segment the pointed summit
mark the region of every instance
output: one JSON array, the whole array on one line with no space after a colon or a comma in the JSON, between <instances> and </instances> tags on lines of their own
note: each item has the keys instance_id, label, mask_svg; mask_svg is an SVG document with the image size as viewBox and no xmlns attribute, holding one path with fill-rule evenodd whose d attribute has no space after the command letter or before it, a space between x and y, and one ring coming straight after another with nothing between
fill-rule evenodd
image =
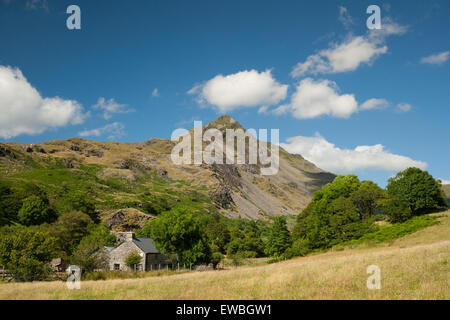
<instances>
[{"instance_id":1,"label":"pointed summit","mask_svg":"<svg viewBox=\"0 0 450 320\"><path fill-rule=\"evenodd\" d=\"M219 129L217 130L223 131L227 129L244 129L242 125L239 122L228 115L224 115L209 123L204 126L204 130L206 130L212 128Z\"/></svg>"}]
</instances>

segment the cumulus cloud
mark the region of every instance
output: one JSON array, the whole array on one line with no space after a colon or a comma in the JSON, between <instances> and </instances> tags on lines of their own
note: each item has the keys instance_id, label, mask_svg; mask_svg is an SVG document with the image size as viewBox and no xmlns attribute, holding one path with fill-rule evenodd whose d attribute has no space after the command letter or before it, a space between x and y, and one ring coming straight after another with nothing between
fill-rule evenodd
<instances>
[{"instance_id":1,"label":"cumulus cloud","mask_svg":"<svg viewBox=\"0 0 450 320\"><path fill-rule=\"evenodd\" d=\"M113 122L115 123L108 124L102 127L83 131L79 132L80 137L98 137L102 136L107 135L107 138L111 140L114 139L118 138L124 135L124 131L125 127L122 123L117 122Z\"/></svg>"},{"instance_id":2,"label":"cumulus cloud","mask_svg":"<svg viewBox=\"0 0 450 320\"><path fill-rule=\"evenodd\" d=\"M353 172L356 170L367 169L374 169L388 171L400 171L410 167L417 167L423 169L427 169L427 163L415 160L405 156L394 154L386 150L384 146L380 144L369 146L358 146L354 149L342 149L329 142L319 134L314 137L309 137L299 136L288 138L286 142L279 145L290 153L300 154L307 160L312 162L321 168L339 174L345 174Z\"/></svg>"},{"instance_id":3,"label":"cumulus cloud","mask_svg":"<svg viewBox=\"0 0 450 320\"><path fill-rule=\"evenodd\" d=\"M330 48L321 51L308 57L305 62L299 62L293 69L291 73L291 77L299 77L308 74L329 74L353 71L357 69L360 65L365 64L370 65L379 56L387 53L388 48L385 44L386 37L393 35L399 35L405 33L407 28L396 23L387 17L383 22L382 29L369 31L365 36L356 36L350 35L343 42L331 44ZM349 13L341 8L341 13L340 20L344 19L348 24L348 18L342 18Z\"/></svg>"},{"instance_id":4,"label":"cumulus cloud","mask_svg":"<svg viewBox=\"0 0 450 320\"><path fill-rule=\"evenodd\" d=\"M296 119L310 119L325 115L341 118L349 118L352 114L361 110L365 110L379 108L387 106L388 102L384 99L372 99L365 101L360 108L354 94L340 94L338 86L335 82L328 80L323 80L315 81L309 77L301 81L296 88L296 92L292 95L290 104L282 105L271 112L277 115L291 113Z\"/></svg>"},{"instance_id":5,"label":"cumulus cloud","mask_svg":"<svg viewBox=\"0 0 450 320\"><path fill-rule=\"evenodd\" d=\"M197 85L188 91L188 94L197 95L197 101L203 105L207 104L211 105L221 113L225 113L243 107L268 106L274 105L285 99L287 94L288 85L283 85L279 83L273 78L270 70L259 72L255 70L246 71L224 76L220 74L203 84Z\"/></svg>"},{"instance_id":6,"label":"cumulus cloud","mask_svg":"<svg viewBox=\"0 0 450 320\"><path fill-rule=\"evenodd\" d=\"M450 55L450 51L445 51L447 52L443 52L425 57L421 59L421 63L428 64L440 65L443 64L449 59Z\"/></svg>"},{"instance_id":7,"label":"cumulus cloud","mask_svg":"<svg viewBox=\"0 0 450 320\"><path fill-rule=\"evenodd\" d=\"M55 128L65 126L69 124L76 125L82 123L87 115L83 113L83 108L77 101L71 100L65 100L59 97L47 98L43 98L40 94L27 80L19 69L10 67L0 66L0 137L7 139L15 137L22 134L38 134L43 132L50 128Z\"/></svg>"},{"instance_id":8,"label":"cumulus cloud","mask_svg":"<svg viewBox=\"0 0 450 320\"><path fill-rule=\"evenodd\" d=\"M399 103L397 106L397 110L400 112L409 112L412 108L412 106L410 104L406 103Z\"/></svg>"},{"instance_id":9,"label":"cumulus cloud","mask_svg":"<svg viewBox=\"0 0 450 320\"><path fill-rule=\"evenodd\" d=\"M101 97L98 100L97 104L94 105L93 108L103 110L103 116L105 120L109 120L112 116L112 114L119 113L128 113L136 111L134 109L130 109L127 105L118 103L113 99L106 100L105 98Z\"/></svg>"}]
</instances>

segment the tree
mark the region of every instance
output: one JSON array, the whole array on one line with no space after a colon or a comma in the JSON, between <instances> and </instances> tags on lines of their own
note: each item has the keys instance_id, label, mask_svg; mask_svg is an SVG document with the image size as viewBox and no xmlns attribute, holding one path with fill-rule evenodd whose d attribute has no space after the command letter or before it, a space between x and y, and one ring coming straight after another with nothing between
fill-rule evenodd
<instances>
[{"instance_id":1,"label":"tree","mask_svg":"<svg viewBox=\"0 0 450 320\"><path fill-rule=\"evenodd\" d=\"M4 234L0 237L0 264L5 266L8 271L12 273L16 281L29 281L44 280L50 271L49 263L54 253L53 247L56 240L47 233L27 227L29 228L20 227L22 228L16 228L15 232L11 232Z\"/></svg>"},{"instance_id":2,"label":"tree","mask_svg":"<svg viewBox=\"0 0 450 320\"><path fill-rule=\"evenodd\" d=\"M51 234L57 239L56 244L56 248L63 257L67 258L71 256L73 251L77 247L80 242L89 232L89 228L93 222L88 215L80 212L69 212L60 216L56 222L52 226L51 230Z\"/></svg>"},{"instance_id":3,"label":"tree","mask_svg":"<svg viewBox=\"0 0 450 320\"><path fill-rule=\"evenodd\" d=\"M400 172L394 177L390 179L387 188L389 195L392 200L404 202L409 208L413 216L428 213L447 208L446 202L442 194L442 192L438 183L429 173L418 168L409 168L401 172Z\"/></svg>"},{"instance_id":4,"label":"tree","mask_svg":"<svg viewBox=\"0 0 450 320\"><path fill-rule=\"evenodd\" d=\"M140 263L142 258L137 251L133 251L129 253L125 261L126 266L133 270L135 270L137 269L137 265Z\"/></svg>"},{"instance_id":5,"label":"tree","mask_svg":"<svg viewBox=\"0 0 450 320\"><path fill-rule=\"evenodd\" d=\"M34 225L38 225L44 223L48 223L54 221L56 218L56 214L54 210L49 207L48 200L45 200L37 196L32 196L25 199L21 208L18 213L18 219L20 223L26 226Z\"/></svg>"},{"instance_id":6,"label":"tree","mask_svg":"<svg viewBox=\"0 0 450 320\"><path fill-rule=\"evenodd\" d=\"M297 216L297 222L293 231L293 239L296 240L302 239L307 241L308 245L311 249L320 248L327 248L340 242L358 238L365 233L373 231L376 228L373 223L373 218L365 218L359 211L352 199L370 199L370 196L361 195L357 197L353 194L359 190L364 191L366 187L361 188L361 184L356 176L352 175L346 176L339 176L331 183L324 186L321 190L314 193L313 199L309 205ZM364 207L366 201L361 201L360 206ZM368 189L374 189L370 185Z\"/></svg>"},{"instance_id":7,"label":"tree","mask_svg":"<svg viewBox=\"0 0 450 320\"><path fill-rule=\"evenodd\" d=\"M399 223L404 222L412 217L412 213L409 206L408 206L406 201L397 200L393 199L389 199L389 200L385 206L385 210L387 215L389 218L390 222L395 223Z\"/></svg>"},{"instance_id":8,"label":"tree","mask_svg":"<svg viewBox=\"0 0 450 320\"><path fill-rule=\"evenodd\" d=\"M76 211L84 213L90 217L93 221L97 222L98 220L97 214L95 206L95 202L85 194L78 192L72 192L68 191L59 201L59 206L58 208L60 212L72 212Z\"/></svg>"},{"instance_id":9,"label":"tree","mask_svg":"<svg viewBox=\"0 0 450 320\"><path fill-rule=\"evenodd\" d=\"M192 265L210 262L211 255L211 251L204 227L200 218L189 209L179 205L178 207L162 214L156 219L150 221L140 234L144 236L149 236L154 240L157 247L164 253L176 253L181 264Z\"/></svg>"},{"instance_id":10,"label":"tree","mask_svg":"<svg viewBox=\"0 0 450 320\"><path fill-rule=\"evenodd\" d=\"M217 269L218 264L224 259L224 255L222 253L218 252L214 252L211 257L211 262L213 266L214 269Z\"/></svg>"},{"instance_id":11,"label":"tree","mask_svg":"<svg viewBox=\"0 0 450 320\"><path fill-rule=\"evenodd\" d=\"M270 230L269 237L266 244L265 253L270 256L281 256L292 244L289 230L287 228L286 217L276 217Z\"/></svg>"},{"instance_id":12,"label":"tree","mask_svg":"<svg viewBox=\"0 0 450 320\"><path fill-rule=\"evenodd\" d=\"M365 218L375 215L376 211L380 206L380 201L388 197L385 190L381 189L378 185L371 181L362 181L358 189L351 194L351 199L356 207L361 217Z\"/></svg>"},{"instance_id":13,"label":"tree","mask_svg":"<svg viewBox=\"0 0 450 320\"><path fill-rule=\"evenodd\" d=\"M230 233L227 227L219 222L215 221L211 221L213 222L208 223L205 230L207 236L210 242L212 247L215 251L219 251L225 254L227 244L230 242Z\"/></svg>"},{"instance_id":14,"label":"tree","mask_svg":"<svg viewBox=\"0 0 450 320\"><path fill-rule=\"evenodd\" d=\"M105 251L104 247L114 245L115 241L115 236L111 234L106 226L102 224L98 225L92 224L88 226L88 235L83 238L82 239L74 251L71 260L74 265L79 265L84 272L90 272L99 269L106 269L108 265L108 257Z\"/></svg>"}]
</instances>

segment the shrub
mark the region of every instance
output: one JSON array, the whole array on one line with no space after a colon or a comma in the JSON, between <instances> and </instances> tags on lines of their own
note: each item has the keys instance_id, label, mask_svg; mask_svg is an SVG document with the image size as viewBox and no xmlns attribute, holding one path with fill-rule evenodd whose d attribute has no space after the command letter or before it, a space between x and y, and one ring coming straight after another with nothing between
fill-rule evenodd
<instances>
[{"instance_id":1,"label":"shrub","mask_svg":"<svg viewBox=\"0 0 450 320\"><path fill-rule=\"evenodd\" d=\"M211 262L213 266L214 269L217 269L218 264L224 259L224 255L222 253L218 252L214 252L211 257Z\"/></svg>"},{"instance_id":2,"label":"shrub","mask_svg":"<svg viewBox=\"0 0 450 320\"><path fill-rule=\"evenodd\" d=\"M137 266L141 261L142 257L140 255L137 251L134 251L129 253L125 261L126 266L133 270L136 270Z\"/></svg>"}]
</instances>

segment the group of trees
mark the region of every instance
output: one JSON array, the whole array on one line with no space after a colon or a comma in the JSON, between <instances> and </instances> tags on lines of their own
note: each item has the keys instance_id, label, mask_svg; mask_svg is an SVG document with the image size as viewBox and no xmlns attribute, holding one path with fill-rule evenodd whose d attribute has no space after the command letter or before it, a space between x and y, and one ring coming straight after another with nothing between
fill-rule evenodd
<instances>
[{"instance_id":1,"label":"group of trees","mask_svg":"<svg viewBox=\"0 0 450 320\"><path fill-rule=\"evenodd\" d=\"M330 247L339 243L359 238L365 234L376 230L375 220L386 219L393 223L402 222L414 216L436 211L447 207L440 185L429 173L416 168L409 168L390 179L386 190L369 181L360 181L355 175L339 176L314 194L312 201L297 217L293 231L289 231L285 217L275 217L271 223L241 219L228 219L216 213L210 214L179 205L160 213L138 232L140 236L153 238L158 248L163 252L177 255L180 263L185 265L212 264L215 268L226 255L237 263L241 259L268 256L278 258L288 258L305 255L312 250ZM48 272L48 262L54 257L60 257L89 271L104 267L105 259L98 253L100 248L114 244L115 239L105 225L98 223L94 201L82 194L66 191L59 202L50 201L45 192L30 183L19 187L0 182L0 266L4 266L13 273L16 279L26 281L43 279ZM126 263L134 266L138 257L130 256Z\"/></svg>"},{"instance_id":2,"label":"group of trees","mask_svg":"<svg viewBox=\"0 0 450 320\"><path fill-rule=\"evenodd\" d=\"M0 180L0 264L13 274L16 280L25 281L45 279L49 271L49 263L52 258L59 257L78 265L87 271L97 268L105 261L95 254L102 246L113 244L115 239L104 225L98 224L94 202L88 197L75 191L66 190L61 196L58 202L51 202L47 194L33 183L25 183L21 185L12 185Z\"/></svg>"}]
</instances>

